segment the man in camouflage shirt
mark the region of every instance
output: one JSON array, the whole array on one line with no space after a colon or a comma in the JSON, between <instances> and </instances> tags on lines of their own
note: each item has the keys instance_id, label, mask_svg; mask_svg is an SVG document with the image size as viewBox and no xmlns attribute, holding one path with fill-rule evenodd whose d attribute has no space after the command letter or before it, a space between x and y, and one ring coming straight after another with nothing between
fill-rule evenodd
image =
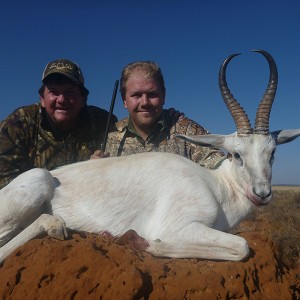
<instances>
[{"instance_id":1,"label":"man in camouflage shirt","mask_svg":"<svg viewBox=\"0 0 300 300\"><path fill-rule=\"evenodd\" d=\"M203 166L209 168L215 168L220 162L224 160L224 154L219 151L205 147L200 147L177 138L175 138L175 134L198 135L209 134L209 132L195 122L183 116L179 116L171 110L164 110L163 107L165 100L165 88L163 76L161 70L157 64L149 61L142 61L128 64L122 71L120 90L124 105L129 112L129 117L115 124L115 131L109 134L106 150L113 156L119 156L151 151L166 152L182 155Z\"/></svg>"},{"instance_id":2,"label":"man in camouflage shirt","mask_svg":"<svg viewBox=\"0 0 300 300\"><path fill-rule=\"evenodd\" d=\"M101 147L108 117L108 112L99 108L86 105L87 97L89 92L84 85L84 78L79 66L73 62L65 59L59 59L47 64L42 76L43 84L39 91L40 97L40 103L22 107L16 110L0 123L0 189L6 185L18 175L34 167L46 168L51 170L57 167L79 161L88 160L95 150ZM113 116L112 123L116 122L117 118Z\"/></svg>"}]
</instances>

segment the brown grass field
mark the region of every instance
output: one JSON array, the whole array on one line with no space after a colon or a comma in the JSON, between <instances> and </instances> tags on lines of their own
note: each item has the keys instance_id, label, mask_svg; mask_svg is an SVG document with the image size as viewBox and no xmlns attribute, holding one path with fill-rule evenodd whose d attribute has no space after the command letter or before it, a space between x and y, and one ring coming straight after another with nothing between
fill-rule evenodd
<instances>
[{"instance_id":1,"label":"brown grass field","mask_svg":"<svg viewBox=\"0 0 300 300\"><path fill-rule=\"evenodd\" d=\"M255 230L260 231L267 235L271 241L273 248L277 254L279 259L284 262L284 264L290 268L300 270L300 186L273 186L273 197L272 201L268 206L257 209L243 222L240 225L237 229L237 231L248 231Z\"/></svg>"}]
</instances>

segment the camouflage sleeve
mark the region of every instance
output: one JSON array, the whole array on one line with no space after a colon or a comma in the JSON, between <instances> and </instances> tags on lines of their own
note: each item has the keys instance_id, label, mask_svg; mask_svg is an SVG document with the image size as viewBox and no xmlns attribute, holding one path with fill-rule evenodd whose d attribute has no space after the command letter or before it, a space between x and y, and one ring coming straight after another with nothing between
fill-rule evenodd
<instances>
[{"instance_id":1,"label":"camouflage sleeve","mask_svg":"<svg viewBox=\"0 0 300 300\"><path fill-rule=\"evenodd\" d=\"M184 142L185 148L185 152L188 158L204 167L212 169L217 167L220 162L224 160L225 155L222 151L214 149L207 147L198 146L194 144L188 142ZM207 130L197 123L185 117L181 117L176 125L176 133L188 135L200 135L211 134Z\"/></svg>"},{"instance_id":2,"label":"camouflage sleeve","mask_svg":"<svg viewBox=\"0 0 300 300\"><path fill-rule=\"evenodd\" d=\"M23 110L19 109L14 112L1 122L0 131L0 188L1 188L8 184L10 181L23 172L33 167L33 163L30 159L29 152L29 148L30 132L26 117L23 114Z\"/></svg>"}]
</instances>

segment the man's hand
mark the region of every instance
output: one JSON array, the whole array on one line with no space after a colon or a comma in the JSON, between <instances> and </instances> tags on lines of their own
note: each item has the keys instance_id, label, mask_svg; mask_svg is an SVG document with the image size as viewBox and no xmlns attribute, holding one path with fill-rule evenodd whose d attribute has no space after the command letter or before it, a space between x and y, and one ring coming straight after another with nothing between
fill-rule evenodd
<instances>
[{"instance_id":1,"label":"man's hand","mask_svg":"<svg viewBox=\"0 0 300 300\"><path fill-rule=\"evenodd\" d=\"M110 156L110 153L108 152L104 152L104 154L101 150L97 150L91 155L90 159L94 159L105 158Z\"/></svg>"}]
</instances>

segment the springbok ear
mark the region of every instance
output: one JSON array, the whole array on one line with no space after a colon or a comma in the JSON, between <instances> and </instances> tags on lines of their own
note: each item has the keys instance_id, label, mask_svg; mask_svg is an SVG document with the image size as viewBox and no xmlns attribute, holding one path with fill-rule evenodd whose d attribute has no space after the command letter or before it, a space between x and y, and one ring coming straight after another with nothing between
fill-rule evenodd
<instances>
[{"instance_id":1,"label":"springbok ear","mask_svg":"<svg viewBox=\"0 0 300 300\"><path fill-rule=\"evenodd\" d=\"M224 145L226 137L225 135L218 135L214 134L200 135L188 136L186 135L176 134L175 137L179 138L197 145L205 147L208 147L220 149L224 148Z\"/></svg>"},{"instance_id":2,"label":"springbok ear","mask_svg":"<svg viewBox=\"0 0 300 300\"><path fill-rule=\"evenodd\" d=\"M298 137L300 136L300 129L291 129L287 130L280 130L272 132L271 131L271 136L275 139L276 143L276 145L279 145L291 142L292 141Z\"/></svg>"}]
</instances>

